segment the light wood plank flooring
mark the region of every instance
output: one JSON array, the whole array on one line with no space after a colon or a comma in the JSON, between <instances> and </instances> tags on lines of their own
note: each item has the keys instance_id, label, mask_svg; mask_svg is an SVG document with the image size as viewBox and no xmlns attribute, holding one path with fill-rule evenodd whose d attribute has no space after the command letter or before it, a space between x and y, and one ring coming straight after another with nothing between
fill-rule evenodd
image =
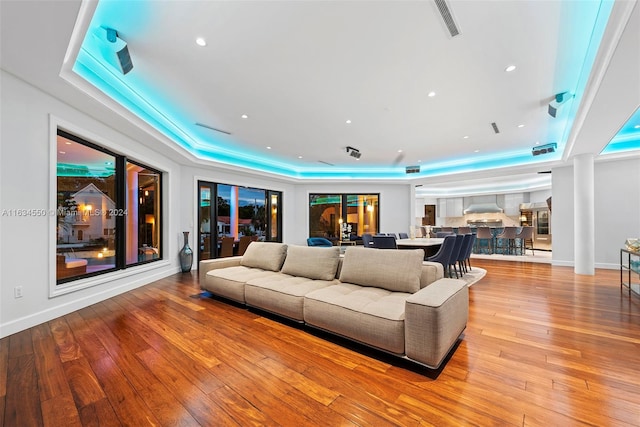
<instances>
[{"instance_id":1,"label":"light wood plank flooring","mask_svg":"<svg viewBox=\"0 0 640 427\"><path fill-rule=\"evenodd\" d=\"M474 260L475 265L489 270L485 279L470 288L470 320L462 341L441 372L427 371L363 349L345 347L322 336L215 299L189 297L199 292L196 276L181 273L0 340L0 424L8 427L53 426L221 426L230 425L333 426L342 425L377 426L393 425L422 426L474 425L483 426L640 426L640 298L620 291L618 271L598 270L595 276L575 276L571 268L516 262Z\"/></svg>"}]
</instances>

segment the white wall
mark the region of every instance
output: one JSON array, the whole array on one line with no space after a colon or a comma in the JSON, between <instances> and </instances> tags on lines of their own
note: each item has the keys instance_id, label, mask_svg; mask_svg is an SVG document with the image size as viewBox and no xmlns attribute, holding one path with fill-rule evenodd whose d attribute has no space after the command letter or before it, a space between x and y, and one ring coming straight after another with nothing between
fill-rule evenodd
<instances>
[{"instance_id":1,"label":"white wall","mask_svg":"<svg viewBox=\"0 0 640 427\"><path fill-rule=\"evenodd\" d=\"M633 237L640 237L640 158L621 160L596 162L594 167L595 229L595 268L619 268L619 251L624 245L626 238ZM574 266L573 191L573 166L553 168L553 193L552 216L553 244L553 264Z\"/></svg>"},{"instance_id":2,"label":"white wall","mask_svg":"<svg viewBox=\"0 0 640 427\"><path fill-rule=\"evenodd\" d=\"M640 238L640 158L628 160L611 162L600 162L595 164L595 255L596 267L609 268L619 268L620 256L619 249L623 247L626 239L630 237Z\"/></svg>"},{"instance_id":3,"label":"white wall","mask_svg":"<svg viewBox=\"0 0 640 427\"><path fill-rule=\"evenodd\" d=\"M552 261L554 265L560 265L573 266L574 256L574 228L573 214L574 210L573 203L573 166L554 168L552 172L552 210L551 217L552 243Z\"/></svg>"},{"instance_id":4,"label":"white wall","mask_svg":"<svg viewBox=\"0 0 640 427\"><path fill-rule=\"evenodd\" d=\"M0 75L2 91L0 115L3 119L0 134L0 212L5 212L0 217L0 338L145 284L179 270L177 257L172 257L178 250L179 209L168 200L179 200L180 167L175 163L86 115L3 71ZM13 209L49 209L52 190L56 187L51 178L53 153L50 121L59 119L84 132L80 136L95 137L94 142L110 145L112 149L165 172L169 175L164 181L164 252L168 260L81 281L91 287L51 298L50 290L55 288L55 245L51 245L51 236L55 236L55 218L48 216L11 216L8 212ZM18 286L22 286L23 298L14 298L14 289Z\"/></svg>"},{"instance_id":5,"label":"white wall","mask_svg":"<svg viewBox=\"0 0 640 427\"><path fill-rule=\"evenodd\" d=\"M529 198L528 202L531 203L535 203L546 202L547 198L552 196L552 190L550 189L545 189L547 190L543 190L533 191L529 193Z\"/></svg>"}]
</instances>

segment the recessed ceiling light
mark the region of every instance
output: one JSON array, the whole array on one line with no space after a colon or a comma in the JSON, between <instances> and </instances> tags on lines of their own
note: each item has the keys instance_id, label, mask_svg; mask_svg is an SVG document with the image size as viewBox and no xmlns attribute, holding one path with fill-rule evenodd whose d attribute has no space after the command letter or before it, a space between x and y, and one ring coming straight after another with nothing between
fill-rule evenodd
<instances>
[{"instance_id":1,"label":"recessed ceiling light","mask_svg":"<svg viewBox=\"0 0 640 427\"><path fill-rule=\"evenodd\" d=\"M470 137L467 135L462 137L464 138L462 139L467 139Z\"/></svg>"},{"instance_id":2,"label":"recessed ceiling light","mask_svg":"<svg viewBox=\"0 0 640 427\"><path fill-rule=\"evenodd\" d=\"M207 45L207 43L205 39L201 37L197 37L195 41L197 45L203 47Z\"/></svg>"},{"instance_id":3,"label":"recessed ceiling light","mask_svg":"<svg viewBox=\"0 0 640 427\"><path fill-rule=\"evenodd\" d=\"M59 151L59 154L66 154L66 152L64 151Z\"/></svg>"},{"instance_id":4,"label":"recessed ceiling light","mask_svg":"<svg viewBox=\"0 0 640 427\"><path fill-rule=\"evenodd\" d=\"M351 124L352 122L349 118L347 121L346 119L346 124Z\"/></svg>"},{"instance_id":5,"label":"recessed ceiling light","mask_svg":"<svg viewBox=\"0 0 640 427\"><path fill-rule=\"evenodd\" d=\"M516 127L521 128L525 127L525 125L524 124L520 124Z\"/></svg>"},{"instance_id":6,"label":"recessed ceiling light","mask_svg":"<svg viewBox=\"0 0 640 427\"><path fill-rule=\"evenodd\" d=\"M404 151L401 149L400 149L396 152L401 153Z\"/></svg>"},{"instance_id":7,"label":"recessed ceiling light","mask_svg":"<svg viewBox=\"0 0 640 427\"><path fill-rule=\"evenodd\" d=\"M535 145L539 145L540 143L541 142L537 141L536 140Z\"/></svg>"},{"instance_id":8,"label":"recessed ceiling light","mask_svg":"<svg viewBox=\"0 0 640 427\"><path fill-rule=\"evenodd\" d=\"M421 163L422 163L422 160L419 160L416 162Z\"/></svg>"},{"instance_id":9,"label":"recessed ceiling light","mask_svg":"<svg viewBox=\"0 0 640 427\"><path fill-rule=\"evenodd\" d=\"M249 115L243 114L242 113L241 118L246 119L249 117L247 116Z\"/></svg>"},{"instance_id":10,"label":"recessed ceiling light","mask_svg":"<svg viewBox=\"0 0 640 427\"><path fill-rule=\"evenodd\" d=\"M634 128L636 129L640 129L640 125L635 125Z\"/></svg>"},{"instance_id":11,"label":"recessed ceiling light","mask_svg":"<svg viewBox=\"0 0 640 427\"><path fill-rule=\"evenodd\" d=\"M266 149L270 150L273 148L271 146L267 146Z\"/></svg>"},{"instance_id":12,"label":"recessed ceiling light","mask_svg":"<svg viewBox=\"0 0 640 427\"><path fill-rule=\"evenodd\" d=\"M514 65L510 65L505 68L506 73L507 72L511 72L515 70L516 68L516 66Z\"/></svg>"},{"instance_id":13,"label":"recessed ceiling light","mask_svg":"<svg viewBox=\"0 0 640 427\"><path fill-rule=\"evenodd\" d=\"M302 156L298 156L298 159L302 159L304 157Z\"/></svg>"},{"instance_id":14,"label":"recessed ceiling light","mask_svg":"<svg viewBox=\"0 0 640 427\"><path fill-rule=\"evenodd\" d=\"M473 151L475 152L473 153L476 153L481 152L479 151L481 150L477 149Z\"/></svg>"},{"instance_id":15,"label":"recessed ceiling light","mask_svg":"<svg viewBox=\"0 0 640 427\"><path fill-rule=\"evenodd\" d=\"M433 91L430 92L426 95L429 97L433 97L437 94Z\"/></svg>"},{"instance_id":16,"label":"recessed ceiling light","mask_svg":"<svg viewBox=\"0 0 640 427\"><path fill-rule=\"evenodd\" d=\"M67 145L71 145L71 142L68 141L64 143Z\"/></svg>"}]
</instances>

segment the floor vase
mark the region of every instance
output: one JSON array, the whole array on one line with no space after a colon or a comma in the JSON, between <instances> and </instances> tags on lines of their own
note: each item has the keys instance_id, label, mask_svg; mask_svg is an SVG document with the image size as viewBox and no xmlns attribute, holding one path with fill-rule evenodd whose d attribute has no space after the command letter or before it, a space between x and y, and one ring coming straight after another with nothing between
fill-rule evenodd
<instances>
[{"instance_id":1,"label":"floor vase","mask_svg":"<svg viewBox=\"0 0 640 427\"><path fill-rule=\"evenodd\" d=\"M184 242L183 246L179 253L180 265L183 273L190 272L192 267L193 259L193 252L188 243L189 233L188 231L183 232Z\"/></svg>"}]
</instances>

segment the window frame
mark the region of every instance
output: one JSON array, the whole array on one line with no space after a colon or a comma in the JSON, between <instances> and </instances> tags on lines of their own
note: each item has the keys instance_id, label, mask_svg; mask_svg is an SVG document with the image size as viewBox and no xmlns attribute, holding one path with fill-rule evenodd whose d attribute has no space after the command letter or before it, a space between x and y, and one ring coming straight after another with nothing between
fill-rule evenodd
<instances>
[{"instance_id":1,"label":"window frame","mask_svg":"<svg viewBox=\"0 0 640 427\"><path fill-rule=\"evenodd\" d=\"M92 133L60 119L53 115L49 115L50 165L49 206L49 234L49 298L56 297L91 287L113 282L113 281L146 272L171 266L171 261L165 258L167 251L165 247L167 243L166 235L167 229L164 214L165 203L168 192L168 172L162 168L147 160L139 160L142 156L133 153L110 140ZM143 167L159 174L159 214L161 224L159 230L160 253L157 259L140 261L134 264L126 265L126 259L122 269L116 262L116 267L61 280L57 280L56 267L57 239L57 220L56 216L57 206L57 140L59 132L64 133L63 137L71 136L71 140L85 145L110 155L114 155L117 161L121 162L123 168L127 161ZM123 194L117 198L124 199L126 176L120 176L121 184L116 181L116 191ZM121 233L126 236L126 228L116 225L116 230L121 229ZM126 244L124 236L120 241L122 245ZM126 256L123 251L118 256Z\"/></svg>"},{"instance_id":2,"label":"window frame","mask_svg":"<svg viewBox=\"0 0 640 427\"><path fill-rule=\"evenodd\" d=\"M351 192L347 193L329 192L309 192L307 195L307 235L311 238L311 214L310 210L312 197L323 196L339 196L341 201L341 210L339 219L345 220L348 216L348 200L349 196L354 196L358 197L363 196L377 196L377 207L378 211L376 215L376 230L380 231L380 217L381 195L380 193L371 192L363 193L357 193ZM363 235L362 230L357 235Z\"/></svg>"}]
</instances>

